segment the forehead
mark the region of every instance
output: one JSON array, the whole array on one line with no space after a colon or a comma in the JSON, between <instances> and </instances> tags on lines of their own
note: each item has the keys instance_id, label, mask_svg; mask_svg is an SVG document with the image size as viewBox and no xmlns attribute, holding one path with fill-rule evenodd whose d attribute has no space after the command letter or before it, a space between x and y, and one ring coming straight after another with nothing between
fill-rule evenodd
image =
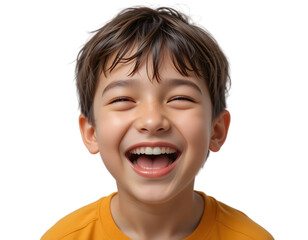
<instances>
[{"instance_id":1,"label":"forehead","mask_svg":"<svg viewBox=\"0 0 308 240\"><path fill-rule=\"evenodd\" d=\"M163 82L168 79L176 79L180 81L172 81L177 85L181 85L182 81L179 79L184 79L198 82L207 89L206 84L204 80L199 78L193 71L187 71L186 75L180 72L176 64L168 52L164 51L160 58L158 63L155 63L153 58L149 56L139 63L137 59L133 59L127 62L118 62L115 66L111 67L114 63L116 54L109 59L106 69L108 69L102 72L99 78L100 85L106 85L113 81L119 82L120 79L122 83L118 84L123 84L122 80L134 78L140 79L139 78L155 83L155 82L159 83ZM134 54L133 50L126 58L127 59Z\"/></svg>"},{"instance_id":2,"label":"forehead","mask_svg":"<svg viewBox=\"0 0 308 240\"><path fill-rule=\"evenodd\" d=\"M194 90L198 92L202 95L208 95L208 89L204 80L201 79L191 72L190 75L186 76L182 75L176 68L172 61L171 57L166 54L160 62L160 66L158 67L159 79L153 77L153 65L150 58L145 62L141 63L136 71L134 71L135 64L136 64L135 60L125 63L118 63L116 67L110 71L101 74L98 85L99 91L103 95L113 89L125 89L123 88L139 90L138 91L144 87L148 86L150 82L152 86L162 85L163 88L159 88L160 92L170 91L173 89L180 87L187 87Z\"/></svg>"},{"instance_id":3,"label":"forehead","mask_svg":"<svg viewBox=\"0 0 308 240\"><path fill-rule=\"evenodd\" d=\"M206 84L205 79L202 79L194 72L185 59L183 59L182 66L185 62L185 70L184 72L174 58L170 54L170 52L166 48L160 52L159 56L153 56L153 54L144 53L143 56L135 55L137 50L133 48L120 58L117 53L112 54L108 60L106 66L102 70L99 79L105 81L112 80L113 77L117 75L121 75L128 78L133 77L139 75L147 76L147 80L154 82L160 82L164 77L169 76L169 78L180 77L191 78L195 78L202 82Z\"/></svg>"}]
</instances>

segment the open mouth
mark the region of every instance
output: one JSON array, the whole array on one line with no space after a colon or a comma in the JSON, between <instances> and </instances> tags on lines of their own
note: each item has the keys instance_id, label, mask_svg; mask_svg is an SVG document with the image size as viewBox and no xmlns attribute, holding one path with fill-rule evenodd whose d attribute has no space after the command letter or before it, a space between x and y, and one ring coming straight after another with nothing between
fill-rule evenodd
<instances>
[{"instance_id":1,"label":"open mouth","mask_svg":"<svg viewBox=\"0 0 308 240\"><path fill-rule=\"evenodd\" d=\"M153 171L161 169L167 168L175 162L178 157L179 157L180 153L178 150L168 147L140 147L130 150L125 154L128 160L137 168L147 170L153 170Z\"/></svg>"}]
</instances>

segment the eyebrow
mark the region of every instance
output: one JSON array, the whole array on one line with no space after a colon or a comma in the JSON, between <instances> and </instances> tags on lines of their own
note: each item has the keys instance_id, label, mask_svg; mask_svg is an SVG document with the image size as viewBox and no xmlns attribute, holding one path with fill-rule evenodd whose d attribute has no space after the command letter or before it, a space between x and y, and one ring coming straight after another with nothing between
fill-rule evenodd
<instances>
[{"instance_id":1,"label":"eyebrow","mask_svg":"<svg viewBox=\"0 0 308 240\"><path fill-rule=\"evenodd\" d=\"M202 95L202 92L198 85L197 86L194 82L184 79L172 79L168 81L167 81L166 85L169 87L183 86L184 85L194 88L196 90ZM108 91L114 88L119 87L125 87L129 86L131 87L136 85L136 82L133 80L119 80L112 82L108 85L105 88L102 93L103 96L107 91Z\"/></svg>"},{"instance_id":2,"label":"eyebrow","mask_svg":"<svg viewBox=\"0 0 308 240\"><path fill-rule=\"evenodd\" d=\"M168 81L167 85L169 85L171 87L179 86L184 85L194 88L196 90L202 95L202 92L198 85L197 85L193 82L189 80L183 79L170 79L172 80Z\"/></svg>"},{"instance_id":3,"label":"eyebrow","mask_svg":"<svg viewBox=\"0 0 308 240\"><path fill-rule=\"evenodd\" d=\"M113 88L120 87L124 87L136 85L136 84L137 83L132 80L116 80L118 81L114 81L110 83L110 84L106 86L102 93L102 95L103 95L108 91Z\"/></svg>"}]
</instances>

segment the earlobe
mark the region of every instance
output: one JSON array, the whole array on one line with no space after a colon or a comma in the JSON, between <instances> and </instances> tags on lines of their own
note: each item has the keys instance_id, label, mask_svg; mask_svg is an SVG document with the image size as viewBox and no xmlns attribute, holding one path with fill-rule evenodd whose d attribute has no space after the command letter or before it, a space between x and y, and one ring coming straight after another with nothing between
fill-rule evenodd
<instances>
[{"instance_id":1,"label":"earlobe","mask_svg":"<svg viewBox=\"0 0 308 240\"><path fill-rule=\"evenodd\" d=\"M79 117L79 126L82 137L82 139L85 145L90 153L95 154L99 152L99 150L96 136L95 129L93 126L83 114L82 113Z\"/></svg>"},{"instance_id":2,"label":"earlobe","mask_svg":"<svg viewBox=\"0 0 308 240\"><path fill-rule=\"evenodd\" d=\"M219 151L221 147L224 143L226 139L227 136L230 123L230 113L226 110L225 110L220 113L220 114L214 121L213 123L212 134L211 136L209 149L214 152L215 152Z\"/></svg>"}]
</instances>

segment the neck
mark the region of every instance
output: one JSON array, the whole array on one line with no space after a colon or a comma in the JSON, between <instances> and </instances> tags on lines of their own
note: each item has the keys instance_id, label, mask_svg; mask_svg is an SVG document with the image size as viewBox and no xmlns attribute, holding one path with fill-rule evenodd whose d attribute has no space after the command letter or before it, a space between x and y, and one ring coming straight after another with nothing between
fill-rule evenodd
<instances>
[{"instance_id":1,"label":"neck","mask_svg":"<svg viewBox=\"0 0 308 240\"><path fill-rule=\"evenodd\" d=\"M119 193L113 197L111 204L111 209L112 215L117 225L123 233L132 239L183 239L192 233L198 225L202 216L204 207L204 200L200 195L193 191L193 183L174 197L166 201L158 203L144 203L133 197L129 194L119 189Z\"/></svg>"}]
</instances>

